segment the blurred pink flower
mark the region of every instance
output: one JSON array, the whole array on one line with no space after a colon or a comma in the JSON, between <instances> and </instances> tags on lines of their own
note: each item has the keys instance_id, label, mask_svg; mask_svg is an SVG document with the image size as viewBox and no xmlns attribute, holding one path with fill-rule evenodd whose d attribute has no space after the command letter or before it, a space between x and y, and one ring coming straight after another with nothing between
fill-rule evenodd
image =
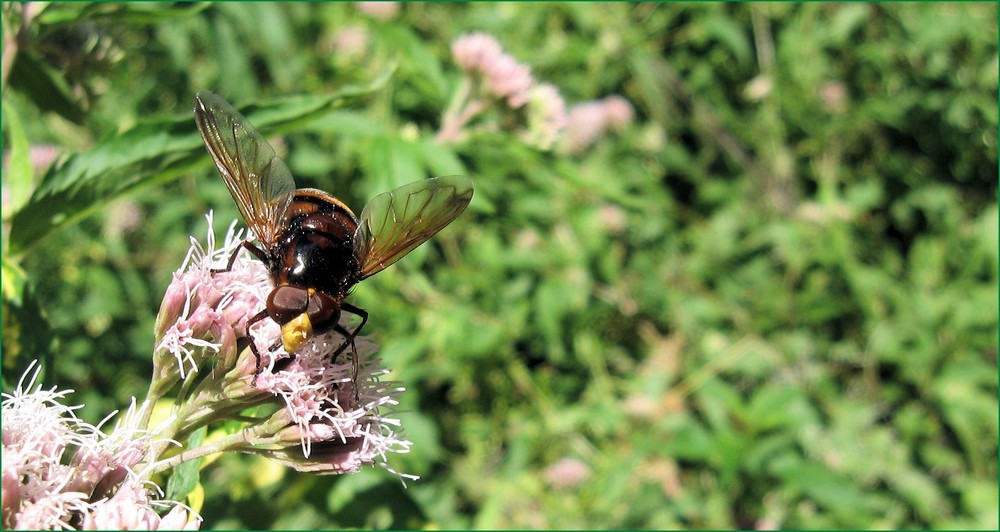
<instances>
[{"instance_id":1,"label":"blurred pink flower","mask_svg":"<svg viewBox=\"0 0 1000 532\"><path fill-rule=\"evenodd\" d=\"M598 213L599 219L604 228L611 233L621 233L627 225L627 219L625 211L619 206L611 204L604 204L599 209Z\"/></svg>"},{"instance_id":2,"label":"blurred pink flower","mask_svg":"<svg viewBox=\"0 0 1000 532\"><path fill-rule=\"evenodd\" d=\"M576 486L587 479L590 475L590 468L583 462L577 459L571 458L563 458L556 463L546 469L545 474L546 481L552 486L558 488L568 488Z\"/></svg>"},{"instance_id":3,"label":"blurred pink flower","mask_svg":"<svg viewBox=\"0 0 1000 532\"><path fill-rule=\"evenodd\" d=\"M333 36L332 43L332 47L338 58L345 58L349 59L361 56L365 53L369 44L369 38L368 31L363 27L359 25L351 25L343 28Z\"/></svg>"},{"instance_id":4,"label":"blurred pink flower","mask_svg":"<svg viewBox=\"0 0 1000 532\"><path fill-rule=\"evenodd\" d=\"M843 82L837 81L831 81L823 84L820 88L819 94L825 109L829 112L835 114L843 113L847 108L847 87Z\"/></svg>"},{"instance_id":5,"label":"blurred pink flower","mask_svg":"<svg viewBox=\"0 0 1000 532\"><path fill-rule=\"evenodd\" d=\"M568 121L561 143L561 148L564 152L575 154L580 153L595 142L606 130L611 129L621 131L633 121L634 111L630 103L620 96L614 95L601 100L592 100L575 105L570 109Z\"/></svg>"},{"instance_id":6,"label":"blurred pink flower","mask_svg":"<svg viewBox=\"0 0 1000 532\"><path fill-rule=\"evenodd\" d=\"M504 53L498 41L491 36L479 32L464 35L455 40L452 45L452 55L459 67L469 73L481 75L484 91L501 100L505 99L511 108L518 108L527 103L534 80L529 66L520 64L511 56Z\"/></svg>"},{"instance_id":7,"label":"blurred pink flower","mask_svg":"<svg viewBox=\"0 0 1000 532\"><path fill-rule=\"evenodd\" d=\"M48 144L37 144L29 147L28 156L32 167L36 174L44 173L53 162L57 159L61 152L60 146ZM3 153L3 171L6 173L9 163L10 152L5 150Z\"/></svg>"},{"instance_id":8,"label":"blurred pink flower","mask_svg":"<svg viewBox=\"0 0 1000 532\"><path fill-rule=\"evenodd\" d=\"M460 68L468 72L481 72L484 64L492 63L498 57L503 54L502 48L498 41L493 37L483 33L476 32L464 35L455 40L451 47L453 58Z\"/></svg>"},{"instance_id":9,"label":"blurred pink flower","mask_svg":"<svg viewBox=\"0 0 1000 532\"><path fill-rule=\"evenodd\" d=\"M519 64L514 58L506 54L502 54L483 64L482 69L485 76L485 90L500 99L506 99L508 104L511 108L518 108L527 103L531 88L534 83L530 68L526 65Z\"/></svg>"},{"instance_id":10,"label":"blurred pink flower","mask_svg":"<svg viewBox=\"0 0 1000 532\"><path fill-rule=\"evenodd\" d=\"M607 119L604 107L599 101L588 101L571 107L568 116L568 122L563 139L563 145L569 153L578 153L588 147L600 136L607 124Z\"/></svg>"},{"instance_id":11,"label":"blurred pink flower","mask_svg":"<svg viewBox=\"0 0 1000 532\"><path fill-rule=\"evenodd\" d=\"M104 230L104 234L109 238L119 240L126 234L135 231L143 221L143 211L139 204L133 200L124 198L109 204L105 212L107 213Z\"/></svg>"},{"instance_id":12,"label":"blurred pink flower","mask_svg":"<svg viewBox=\"0 0 1000 532\"><path fill-rule=\"evenodd\" d=\"M602 101L608 124L613 129L617 131L621 131L631 123L634 117L634 111L632 105L624 98L618 95L614 95L606 98Z\"/></svg>"},{"instance_id":13,"label":"blurred pink flower","mask_svg":"<svg viewBox=\"0 0 1000 532\"><path fill-rule=\"evenodd\" d=\"M45 172L59 156L61 151L57 145L41 144L30 146L28 156L34 175L44 174ZM2 198L0 202L4 210L11 208L12 198L6 181L3 182L2 189ZM2 166L0 166L0 174L7 176L10 168L10 150L4 150L2 154ZM34 6L36 3L27 2L25 6ZM30 8L25 7L25 12ZM20 207L20 204L15 207Z\"/></svg>"},{"instance_id":14,"label":"blurred pink flower","mask_svg":"<svg viewBox=\"0 0 1000 532\"><path fill-rule=\"evenodd\" d=\"M400 2L390 1L368 1L366 2L354 2L355 6L363 13L373 18L380 20L390 20L396 18L400 10Z\"/></svg>"}]
</instances>

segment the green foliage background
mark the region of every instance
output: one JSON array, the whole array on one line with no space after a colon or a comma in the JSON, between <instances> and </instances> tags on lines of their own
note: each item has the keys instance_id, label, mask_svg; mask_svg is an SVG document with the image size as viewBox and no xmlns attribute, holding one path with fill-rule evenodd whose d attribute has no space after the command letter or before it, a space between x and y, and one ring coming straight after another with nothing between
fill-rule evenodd
<instances>
[{"instance_id":1,"label":"green foliage background","mask_svg":"<svg viewBox=\"0 0 1000 532\"><path fill-rule=\"evenodd\" d=\"M207 87L244 107L255 124L275 139L301 186L322 187L359 209L367 198L401 183L436 174L472 175L477 193L469 211L428 245L357 288L351 301L371 311L370 332L406 390L402 420L414 445L412 454L392 457L392 466L423 477L406 488L380 468L336 478L295 474L244 456L224 456L203 470L205 528L753 528L998 528L998 410L997 5L981 4L406 4L390 21L369 17L352 4L70 4L35 5L28 21L22 4L4 4L4 155L3 367L5 392L32 358L46 361L46 384L72 388L89 422L127 404L149 381L153 318L172 271L179 266L191 235L203 238L209 208L222 226L239 214L198 139L191 111L194 92ZM448 146L431 141L461 76L448 51L453 39L471 30L490 33L539 79L554 83L569 104L620 93L636 107L636 122L577 156L537 151L501 127ZM368 49L358 57L334 52L335 35L353 24L369 33ZM586 465L587 477L570 486L553 479L552 467L566 457ZM33 176L29 146L56 145L58 164Z\"/></svg>"}]
</instances>

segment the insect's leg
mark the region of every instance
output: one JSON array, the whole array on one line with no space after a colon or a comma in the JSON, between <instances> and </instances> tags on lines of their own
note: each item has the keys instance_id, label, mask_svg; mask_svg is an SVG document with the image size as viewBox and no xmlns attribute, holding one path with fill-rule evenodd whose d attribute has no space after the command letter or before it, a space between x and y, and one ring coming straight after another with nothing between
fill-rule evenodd
<instances>
[{"instance_id":1,"label":"insect's leg","mask_svg":"<svg viewBox=\"0 0 1000 532\"><path fill-rule=\"evenodd\" d=\"M286 369L295 358L295 352L286 352L287 358L276 361L273 368L273 372L277 373ZM282 339L279 337L270 347L269 349L272 353L282 345Z\"/></svg>"},{"instance_id":2,"label":"insect's leg","mask_svg":"<svg viewBox=\"0 0 1000 532\"><path fill-rule=\"evenodd\" d=\"M359 316L362 318L362 322L354 331L349 333L338 325L338 332L344 335L346 339L344 344L333 353L333 357L335 357L345 349L348 344L353 344L355 338L366 323L369 315L365 310L345 302L340 303L341 311L346 311Z\"/></svg>"},{"instance_id":3,"label":"insect's leg","mask_svg":"<svg viewBox=\"0 0 1000 532\"><path fill-rule=\"evenodd\" d=\"M264 263L268 264L267 256L264 250L263 250L249 240L243 240L236 248L231 255L225 269L211 269L212 274L231 271L241 247L245 248L256 256L260 260Z\"/></svg>"},{"instance_id":4,"label":"insect's leg","mask_svg":"<svg viewBox=\"0 0 1000 532\"><path fill-rule=\"evenodd\" d=\"M355 392L355 399L359 401L359 391L357 385L357 378L359 366L359 359L356 347L355 339L367 321L368 317L368 313L362 309L346 303L341 303L341 310L349 312L362 317L362 322L353 332L349 332L338 323L333 329L345 337L345 342L332 356L332 360L349 345L352 347L352 382Z\"/></svg>"},{"instance_id":5,"label":"insect's leg","mask_svg":"<svg viewBox=\"0 0 1000 532\"><path fill-rule=\"evenodd\" d=\"M332 329L345 337L345 341L332 356L332 360L336 360L336 356L345 349L348 344L352 347L352 357L353 373L355 380L357 375L359 363L355 341L356 331L352 333L348 331L343 327L338 324Z\"/></svg>"},{"instance_id":6,"label":"insect's leg","mask_svg":"<svg viewBox=\"0 0 1000 532\"><path fill-rule=\"evenodd\" d=\"M254 339L249 332L252 325L268 317L267 309L265 309L256 314L247 321L246 328L246 336L249 341L250 348L255 357L256 364L254 374L251 385L256 387L256 381L258 376L262 369L262 358L258 350Z\"/></svg>"}]
</instances>

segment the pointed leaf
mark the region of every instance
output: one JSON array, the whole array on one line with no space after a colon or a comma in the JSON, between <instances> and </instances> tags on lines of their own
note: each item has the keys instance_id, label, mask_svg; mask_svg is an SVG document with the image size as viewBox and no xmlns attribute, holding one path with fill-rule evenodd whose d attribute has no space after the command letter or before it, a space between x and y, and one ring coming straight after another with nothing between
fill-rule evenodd
<instances>
[{"instance_id":1,"label":"pointed leaf","mask_svg":"<svg viewBox=\"0 0 1000 532\"><path fill-rule=\"evenodd\" d=\"M133 190L164 182L209 164L210 158L195 127L193 112L187 110L174 118L159 119L141 124L125 132L114 134L97 143L89 152L72 155L61 164L49 169L25 206L12 219L10 238L10 253L23 253L52 232L81 219L111 200ZM348 86L332 94L287 97L255 105L242 111L252 123L267 135L276 135L295 129L335 107L350 104L378 89L387 81L392 71L388 70L366 86Z\"/></svg>"}]
</instances>

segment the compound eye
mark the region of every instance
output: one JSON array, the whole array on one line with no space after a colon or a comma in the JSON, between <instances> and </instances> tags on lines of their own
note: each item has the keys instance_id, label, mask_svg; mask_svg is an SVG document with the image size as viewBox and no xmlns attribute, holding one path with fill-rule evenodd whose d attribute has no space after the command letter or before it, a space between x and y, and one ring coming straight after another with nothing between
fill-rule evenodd
<instances>
[{"instance_id":1,"label":"compound eye","mask_svg":"<svg viewBox=\"0 0 1000 532\"><path fill-rule=\"evenodd\" d=\"M339 319L340 311L339 303L332 297L322 292L316 291L310 296L308 307L306 311L314 328L317 332L329 330L336 324Z\"/></svg>"},{"instance_id":2,"label":"compound eye","mask_svg":"<svg viewBox=\"0 0 1000 532\"><path fill-rule=\"evenodd\" d=\"M277 322L283 325L294 319L305 311L309 305L309 294L307 289L299 288L285 285L276 288L268 295L267 307L269 315Z\"/></svg>"}]
</instances>

